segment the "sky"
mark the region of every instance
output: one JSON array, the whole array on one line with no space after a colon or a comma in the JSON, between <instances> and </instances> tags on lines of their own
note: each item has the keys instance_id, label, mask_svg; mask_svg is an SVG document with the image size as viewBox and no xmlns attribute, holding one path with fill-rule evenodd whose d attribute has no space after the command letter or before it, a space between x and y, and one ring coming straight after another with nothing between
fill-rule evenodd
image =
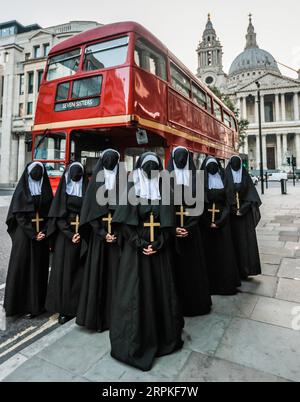
<instances>
[{"instance_id":1,"label":"sky","mask_svg":"<svg viewBox=\"0 0 300 402\"><path fill-rule=\"evenodd\" d=\"M17 20L23 24L37 23L44 27L50 26L75 20L91 20L103 23L131 20L141 23L160 39L182 62L195 73L197 68L197 60L196 49L204 31L208 13L211 13L213 23L224 49L223 63L225 72L228 72L230 66L235 57L242 52L245 46L245 37L248 24L248 16L251 11L253 15L253 21L257 34L258 45L272 54L276 60L297 70L300 69L300 0L150 0L71 0L53 0L49 1L33 0L9 0L1 11L1 21ZM298 75L292 71L280 67L284 74L293 77Z\"/></svg>"}]
</instances>

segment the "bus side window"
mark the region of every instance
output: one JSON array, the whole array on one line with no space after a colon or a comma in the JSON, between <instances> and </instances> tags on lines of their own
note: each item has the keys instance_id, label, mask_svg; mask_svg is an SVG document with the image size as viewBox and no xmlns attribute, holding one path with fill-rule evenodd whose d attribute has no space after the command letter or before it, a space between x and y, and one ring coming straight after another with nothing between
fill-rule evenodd
<instances>
[{"instance_id":1,"label":"bus side window","mask_svg":"<svg viewBox=\"0 0 300 402\"><path fill-rule=\"evenodd\" d=\"M223 112L224 118L224 122L226 126L230 128L232 127L231 124L231 116L225 111Z\"/></svg>"},{"instance_id":2,"label":"bus side window","mask_svg":"<svg viewBox=\"0 0 300 402\"><path fill-rule=\"evenodd\" d=\"M222 121L222 111L221 107L218 103L214 101L214 113L217 119L220 119L218 120Z\"/></svg>"},{"instance_id":3,"label":"bus side window","mask_svg":"<svg viewBox=\"0 0 300 402\"><path fill-rule=\"evenodd\" d=\"M139 39L136 43L135 48L135 62L137 66L144 69L154 75L166 81L167 79L166 60L164 56L158 51L151 46L146 44L144 40Z\"/></svg>"},{"instance_id":4,"label":"bus side window","mask_svg":"<svg viewBox=\"0 0 300 402\"><path fill-rule=\"evenodd\" d=\"M187 97L191 98L191 83L189 77L184 74L179 68L172 63L171 64L171 78L172 86L173 88Z\"/></svg>"},{"instance_id":5,"label":"bus side window","mask_svg":"<svg viewBox=\"0 0 300 402\"><path fill-rule=\"evenodd\" d=\"M205 109L207 109L207 96L205 92L197 86L194 84L192 84L192 89L193 99L197 104Z\"/></svg>"}]
</instances>

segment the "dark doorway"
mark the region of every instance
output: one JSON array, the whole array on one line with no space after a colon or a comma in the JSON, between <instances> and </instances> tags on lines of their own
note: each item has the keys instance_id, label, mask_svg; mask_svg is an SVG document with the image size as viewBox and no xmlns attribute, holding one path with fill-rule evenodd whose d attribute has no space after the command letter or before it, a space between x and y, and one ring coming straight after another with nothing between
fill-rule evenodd
<instances>
[{"instance_id":1,"label":"dark doorway","mask_svg":"<svg viewBox=\"0 0 300 402\"><path fill-rule=\"evenodd\" d=\"M267 166L268 170L274 170L276 169L275 152L275 147L268 147L267 150Z\"/></svg>"}]
</instances>

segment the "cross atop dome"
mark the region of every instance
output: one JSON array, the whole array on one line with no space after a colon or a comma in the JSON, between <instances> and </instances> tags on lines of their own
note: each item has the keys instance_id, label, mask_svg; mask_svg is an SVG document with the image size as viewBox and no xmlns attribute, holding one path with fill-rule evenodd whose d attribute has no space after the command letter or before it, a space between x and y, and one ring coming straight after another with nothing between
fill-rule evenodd
<instances>
[{"instance_id":1,"label":"cross atop dome","mask_svg":"<svg viewBox=\"0 0 300 402\"><path fill-rule=\"evenodd\" d=\"M247 32L246 39L247 40L245 49L256 48L258 48L257 39L256 41L257 34L255 33L255 29L253 25L252 20L253 15L250 12L249 17L249 24Z\"/></svg>"}]
</instances>

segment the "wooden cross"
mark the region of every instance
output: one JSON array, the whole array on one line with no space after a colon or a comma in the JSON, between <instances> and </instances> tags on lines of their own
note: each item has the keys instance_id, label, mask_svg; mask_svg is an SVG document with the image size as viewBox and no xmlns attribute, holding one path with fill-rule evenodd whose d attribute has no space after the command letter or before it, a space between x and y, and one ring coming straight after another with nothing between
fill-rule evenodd
<instances>
[{"instance_id":1,"label":"wooden cross","mask_svg":"<svg viewBox=\"0 0 300 402\"><path fill-rule=\"evenodd\" d=\"M189 216L189 213L185 211L183 206L181 206L180 211L181 212L177 212L176 215L179 216L180 216L180 225L182 229L184 226L184 218L185 216Z\"/></svg>"},{"instance_id":2,"label":"wooden cross","mask_svg":"<svg viewBox=\"0 0 300 402\"><path fill-rule=\"evenodd\" d=\"M108 226L108 234L111 235L112 233L112 222L113 220L112 215L109 211L108 217L107 218L103 218L102 220L103 222L107 222Z\"/></svg>"},{"instance_id":3,"label":"wooden cross","mask_svg":"<svg viewBox=\"0 0 300 402\"><path fill-rule=\"evenodd\" d=\"M211 212L212 214L212 224L215 224L215 220L217 212L218 213L220 213L220 210L216 209L216 205L217 204L213 203L213 208L208 210L208 212Z\"/></svg>"},{"instance_id":4,"label":"wooden cross","mask_svg":"<svg viewBox=\"0 0 300 402\"><path fill-rule=\"evenodd\" d=\"M148 223L144 223L144 227L147 228L147 226L150 230L150 241L152 244L155 240L155 227L157 227L157 228L161 226L160 223L156 223L154 220L154 215L155 214L151 213L150 218L150 222Z\"/></svg>"},{"instance_id":5,"label":"wooden cross","mask_svg":"<svg viewBox=\"0 0 300 402\"><path fill-rule=\"evenodd\" d=\"M75 234L78 234L79 233L79 229L80 223L79 215L76 215L76 221L72 222L71 221L71 226L75 226Z\"/></svg>"},{"instance_id":6,"label":"wooden cross","mask_svg":"<svg viewBox=\"0 0 300 402\"><path fill-rule=\"evenodd\" d=\"M236 194L236 199L238 212L240 209L240 199L238 191Z\"/></svg>"},{"instance_id":7,"label":"wooden cross","mask_svg":"<svg viewBox=\"0 0 300 402\"><path fill-rule=\"evenodd\" d=\"M32 219L32 223L35 223L36 225L36 232L39 233L40 233L40 222L42 222L45 220L41 218L40 219L39 212L36 212L36 216L35 219Z\"/></svg>"}]
</instances>

